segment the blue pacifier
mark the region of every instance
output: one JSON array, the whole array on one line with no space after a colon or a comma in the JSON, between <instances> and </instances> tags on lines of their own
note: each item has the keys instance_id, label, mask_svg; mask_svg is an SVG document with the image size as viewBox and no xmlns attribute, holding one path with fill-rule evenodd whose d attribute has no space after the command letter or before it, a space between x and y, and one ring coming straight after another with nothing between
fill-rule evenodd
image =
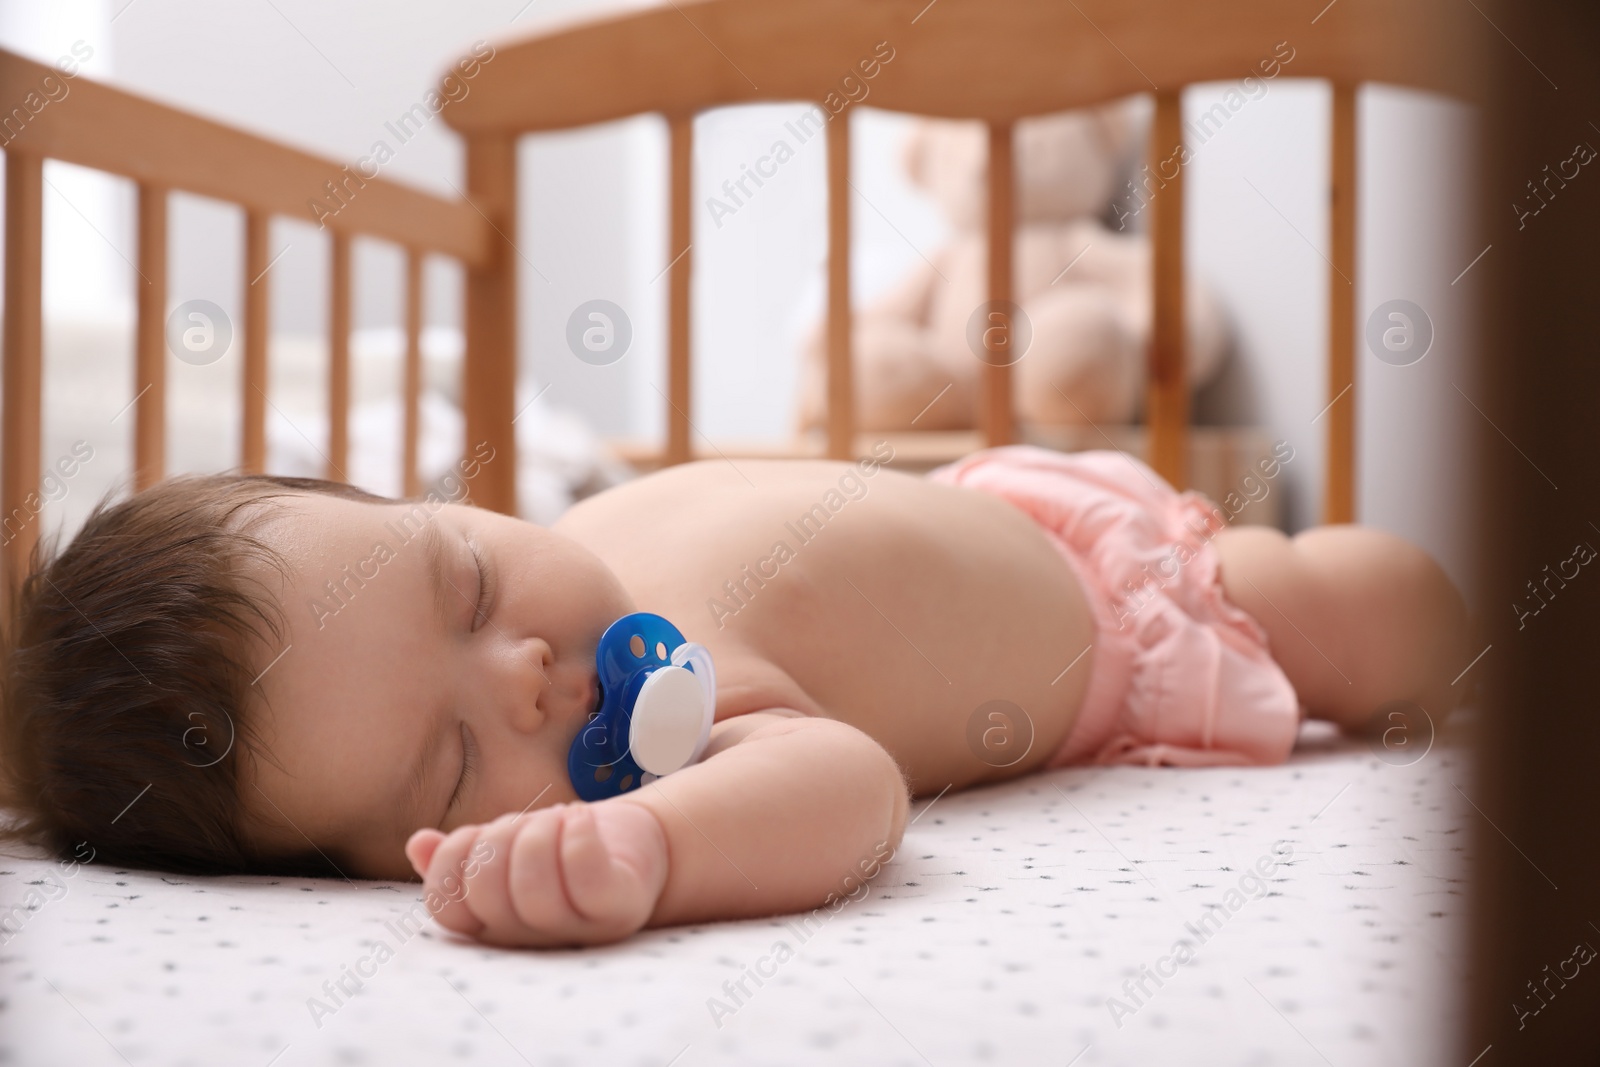
<instances>
[{"instance_id":1,"label":"blue pacifier","mask_svg":"<svg viewBox=\"0 0 1600 1067\"><path fill-rule=\"evenodd\" d=\"M697 761L706 749L715 712L715 674L710 654L704 646L688 642L674 625L657 614L641 612L620 617L605 630L597 646L596 664L600 696L599 707L574 740L568 755L569 776L577 796L584 801L600 800L627 792Z\"/></svg>"}]
</instances>

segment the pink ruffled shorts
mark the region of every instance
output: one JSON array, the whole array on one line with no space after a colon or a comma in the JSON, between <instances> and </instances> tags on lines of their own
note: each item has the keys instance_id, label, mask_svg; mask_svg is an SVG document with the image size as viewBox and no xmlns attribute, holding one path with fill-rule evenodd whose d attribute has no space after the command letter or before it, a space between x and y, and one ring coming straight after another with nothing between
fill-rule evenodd
<instances>
[{"instance_id":1,"label":"pink ruffled shorts","mask_svg":"<svg viewBox=\"0 0 1600 1067\"><path fill-rule=\"evenodd\" d=\"M1093 609L1096 625L1091 675L1077 721L1048 767L1087 762L1186 765L1272 764L1283 761L1294 744L1302 714L1293 688L1270 654L1266 633L1254 619L1225 598L1213 537L1227 522L1220 508L1196 492L1179 493L1139 459L1116 451L1061 453L1018 444L982 451L928 473L931 480L992 493L1023 510L1039 524L1074 570Z\"/></svg>"}]
</instances>

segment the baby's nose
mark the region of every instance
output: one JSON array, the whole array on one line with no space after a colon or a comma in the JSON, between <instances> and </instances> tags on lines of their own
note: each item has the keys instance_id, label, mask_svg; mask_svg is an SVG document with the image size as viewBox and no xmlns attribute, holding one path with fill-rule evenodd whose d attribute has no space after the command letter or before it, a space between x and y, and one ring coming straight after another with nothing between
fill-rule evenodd
<instances>
[{"instance_id":1,"label":"baby's nose","mask_svg":"<svg viewBox=\"0 0 1600 1067\"><path fill-rule=\"evenodd\" d=\"M514 655L501 657L504 673L500 680L502 687L499 697L507 702L507 716L513 728L524 733L535 733L543 724L550 710L548 705L553 691L560 690L550 647L543 639L533 638L517 643Z\"/></svg>"},{"instance_id":2,"label":"baby's nose","mask_svg":"<svg viewBox=\"0 0 1600 1067\"><path fill-rule=\"evenodd\" d=\"M537 701L538 709L542 718L563 725L583 722L594 708L597 694L592 672L572 666L561 665L546 667L546 677L539 680L541 688Z\"/></svg>"}]
</instances>

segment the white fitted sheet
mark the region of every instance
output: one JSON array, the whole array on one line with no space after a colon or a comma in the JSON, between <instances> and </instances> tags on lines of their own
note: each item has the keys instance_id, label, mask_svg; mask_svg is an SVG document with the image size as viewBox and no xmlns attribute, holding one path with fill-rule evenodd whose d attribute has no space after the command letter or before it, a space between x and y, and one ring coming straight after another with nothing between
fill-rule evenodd
<instances>
[{"instance_id":1,"label":"white fitted sheet","mask_svg":"<svg viewBox=\"0 0 1600 1067\"><path fill-rule=\"evenodd\" d=\"M186 878L84 866L0 948L0 1062L26 1064L362 1064L425 1063L670 1065L721 1063L938 1064L1423 1064L1449 1062L1464 1010L1456 991L1464 969L1465 851L1475 813L1466 750L1445 737L1414 766L1380 762L1369 747L1308 730L1285 766L1243 769L1086 768L1061 771L918 803L902 848L865 897L803 932L793 917L648 932L616 947L547 953L485 949L429 927L408 938L392 924L420 899L416 884L249 878ZM1262 897L1245 900L1171 977L1136 1003L1121 985L1162 958L1276 841L1294 849ZM380 938L395 953L332 1015L312 1012L324 984L375 953ZM10 907L56 864L0 860L0 906ZM723 986L758 967L771 975L736 1000ZM1111 996L1135 1011L1114 1019Z\"/></svg>"}]
</instances>

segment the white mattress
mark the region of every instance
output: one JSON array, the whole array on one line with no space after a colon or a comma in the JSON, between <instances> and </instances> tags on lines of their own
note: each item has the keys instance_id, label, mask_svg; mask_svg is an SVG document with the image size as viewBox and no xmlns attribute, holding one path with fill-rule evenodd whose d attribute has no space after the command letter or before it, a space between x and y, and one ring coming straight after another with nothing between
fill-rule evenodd
<instances>
[{"instance_id":1,"label":"white mattress","mask_svg":"<svg viewBox=\"0 0 1600 1067\"><path fill-rule=\"evenodd\" d=\"M195 879L83 866L58 889L39 882L58 865L41 860L0 860L0 908L23 901L30 888L50 895L0 950L0 1062L26 1064L371 1064L411 1063L690 1065L711 1063L1012 1064L1426 1064L1451 1061L1446 1035L1461 1032L1466 842L1474 819L1466 749L1443 740L1413 766L1389 766L1365 746L1308 732L1286 766L1263 769L1073 769L919 803L902 848L866 896L802 930L793 917L648 932L620 946L574 952L491 951L429 927L411 937L392 924L418 900L417 885L239 878ZM1281 840L1292 853L1261 898L1234 897L1235 911L1212 920L1195 956L1134 1001L1122 983L1168 955L1191 926ZM372 976L339 1006L322 989L358 964ZM744 979L748 997L723 990L748 970L771 976ZM378 965L380 938L394 956Z\"/></svg>"}]
</instances>

